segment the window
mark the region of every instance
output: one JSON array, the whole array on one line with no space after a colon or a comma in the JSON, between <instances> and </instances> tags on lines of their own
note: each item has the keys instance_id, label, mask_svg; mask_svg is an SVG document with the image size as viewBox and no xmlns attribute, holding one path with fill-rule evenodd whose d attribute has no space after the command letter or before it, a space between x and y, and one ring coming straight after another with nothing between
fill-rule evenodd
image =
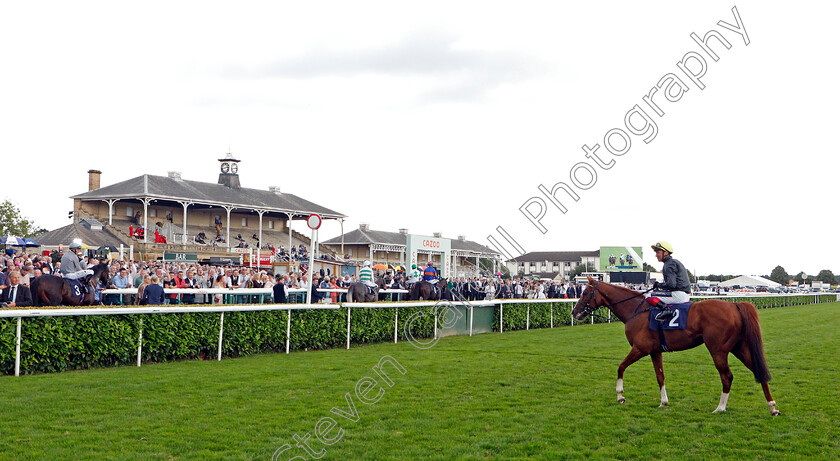
<instances>
[{"instance_id":1,"label":"window","mask_svg":"<svg viewBox=\"0 0 840 461\"><path fill-rule=\"evenodd\" d=\"M152 217L157 217L157 210L155 209L150 209L149 212L149 216Z\"/></svg>"},{"instance_id":2,"label":"window","mask_svg":"<svg viewBox=\"0 0 840 461\"><path fill-rule=\"evenodd\" d=\"M132 206L127 206L126 209L126 216L131 217L133 218L135 214L134 209Z\"/></svg>"},{"instance_id":3,"label":"window","mask_svg":"<svg viewBox=\"0 0 840 461\"><path fill-rule=\"evenodd\" d=\"M241 220L241 223L242 227L247 227L248 225L248 219L247 217L243 217Z\"/></svg>"},{"instance_id":4,"label":"window","mask_svg":"<svg viewBox=\"0 0 840 461\"><path fill-rule=\"evenodd\" d=\"M268 228L270 229L274 229L275 227L275 221L271 220L269 220L268 223Z\"/></svg>"}]
</instances>

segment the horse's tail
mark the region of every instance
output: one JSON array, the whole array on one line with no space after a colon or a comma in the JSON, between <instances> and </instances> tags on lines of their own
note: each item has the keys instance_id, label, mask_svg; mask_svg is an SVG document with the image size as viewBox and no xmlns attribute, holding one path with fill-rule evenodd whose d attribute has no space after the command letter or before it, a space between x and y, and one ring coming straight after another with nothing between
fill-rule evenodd
<instances>
[{"instance_id":1,"label":"horse's tail","mask_svg":"<svg viewBox=\"0 0 840 461\"><path fill-rule=\"evenodd\" d=\"M742 338L749 350L752 364L752 369L756 382L761 383L766 383L771 380L771 376L766 361L763 345L757 310L753 304L748 302L738 302L736 304L743 320L743 334Z\"/></svg>"}]
</instances>

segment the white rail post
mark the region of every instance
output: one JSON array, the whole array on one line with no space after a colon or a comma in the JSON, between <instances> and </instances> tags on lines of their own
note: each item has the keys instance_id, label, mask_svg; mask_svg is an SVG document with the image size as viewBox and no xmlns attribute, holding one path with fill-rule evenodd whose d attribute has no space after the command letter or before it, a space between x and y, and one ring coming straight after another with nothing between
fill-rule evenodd
<instances>
[{"instance_id":1,"label":"white rail post","mask_svg":"<svg viewBox=\"0 0 840 461\"><path fill-rule=\"evenodd\" d=\"M20 368L20 357L21 337L22 321L22 317L17 317L16 340L16 348L15 371L15 376L19 376Z\"/></svg>"},{"instance_id":2,"label":"white rail post","mask_svg":"<svg viewBox=\"0 0 840 461\"><path fill-rule=\"evenodd\" d=\"M591 324L594 324L594 316L590 315Z\"/></svg>"},{"instance_id":3,"label":"white rail post","mask_svg":"<svg viewBox=\"0 0 840 461\"><path fill-rule=\"evenodd\" d=\"M438 336L438 331L437 327L438 321L437 309L435 306L434 311L435 311L434 326L434 338L437 338Z\"/></svg>"},{"instance_id":4,"label":"white rail post","mask_svg":"<svg viewBox=\"0 0 840 461\"><path fill-rule=\"evenodd\" d=\"M574 326L574 317L571 312L570 310L571 326Z\"/></svg>"},{"instance_id":5,"label":"white rail post","mask_svg":"<svg viewBox=\"0 0 840 461\"><path fill-rule=\"evenodd\" d=\"M347 349L348 351L350 347L350 343L351 313L351 309L348 305L347 308L348 311L347 316Z\"/></svg>"},{"instance_id":6,"label":"white rail post","mask_svg":"<svg viewBox=\"0 0 840 461\"><path fill-rule=\"evenodd\" d=\"M286 311L288 312L287 321L287 329L286 348L286 354L289 354L290 342L290 328L291 308ZM310 292L311 294L311 290L310 288Z\"/></svg>"},{"instance_id":7,"label":"white rail post","mask_svg":"<svg viewBox=\"0 0 840 461\"><path fill-rule=\"evenodd\" d=\"M143 329L143 320L141 317L139 324L138 350L137 355L137 367L141 366L142 351Z\"/></svg>"},{"instance_id":8,"label":"white rail post","mask_svg":"<svg viewBox=\"0 0 840 461\"><path fill-rule=\"evenodd\" d=\"M553 303L550 303L550 328L553 328Z\"/></svg>"},{"instance_id":9,"label":"white rail post","mask_svg":"<svg viewBox=\"0 0 840 461\"><path fill-rule=\"evenodd\" d=\"M469 336L472 336L473 334L473 311L474 309L472 305L469 306L470 314L470 323Z\"/></svg>"},{"instance_id":10,"label":"white rail post","mask_svg":"<svg viewBox=\"0 0 840 461\"><path fill-rule=\"evenodd\" d=\"M525 307L527 307L526 320L526 331L529 330L530 318L530 304L529 304Z\"/></svg>"},{"instance_id":11,"label":"white rail post","mask_svg":"<svg viewBox=\"0 0 840 461\"><path fill-rule=\"evenodd\" d=\"M394 338L394 343L397 344L398 338L398 307L395 307L395 317Z\"/></svg>"},{"instance_id":12,"label":"white rail post","mask_svg":"<svg viewBox=\"0 0 840 461\"><path fill-rule=\"evenodd\" d=\"M223 330L224 316L224 312L222 312L220 316L220 330L219 335L218 356L218 361L221 361L222 355Z\"/></svg>"},{"instance_id":13,"label":"white rail post","mask_svg":"<svg viewBox=\"0 0 840 461\"><path fill-rule=\"evenodd\" d=\"M503 333L503 304L500 304L500 333Z\"/></svg>"}]
</instances>

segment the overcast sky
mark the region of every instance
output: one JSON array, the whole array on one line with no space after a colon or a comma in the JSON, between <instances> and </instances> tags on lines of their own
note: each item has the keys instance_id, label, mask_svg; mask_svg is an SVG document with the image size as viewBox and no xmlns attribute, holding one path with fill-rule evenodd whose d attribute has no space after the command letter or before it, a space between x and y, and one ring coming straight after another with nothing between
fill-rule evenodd
<instances>
[{"instance_id":1,"label":"overcast sky","mask_svg":"<svg viewBox=\"0 0 840 461\"><path fill-rule=\"evenodd\" d=\"M487 238L500 225L527 251L593 250L601 246L644 246L646 261L656 263L649 246L660 239L672 242L676 257L696 273L767 274L779 263L792 273L829 268L840 274L840 250L837 243L838 105L836 22L840 8L833 2L694 2L677 5L672 2L156 2L5 2L0 10L0 120L5 176L2 194L43 227L53 229L69 223L70 196L87 190L87 169L100 169L104 186L139 175L181 171L185 179L216 182L219 159L229 148L239 160L242 185L265 190L272 185L348 215L345 231L367 221L378 231L407 227L412 233L458 235L489 245ZM637 104L656 126L656 133L632 134L624 116ZM691 51L706 60L706 74L695 83L677 65ZM651 96L661 115L642 99L669 73L676 75L688 91L670 81L673 103L659 93ZM556 193L567 212L563 215L537 188L566 182L580 199ZM702 37L716 29L732 48L710 41L717 63L690 38L692 31ZM544 234L519 210L531 197L542 197L527 209L540 219ZM609 139L619 155L624 132L632 144L622 156L607 152L604 138L615 127ZM326 222L321 239L339 236L338 223ZM717 22L738 26L732 7L736 5L745 35L728 29ZM600 166L581 149L598 143ZM639 130L646 121L637 113L628 122ZM688 59L685 72L699 72L699 61Z\"/></svg>"}]
</instances>

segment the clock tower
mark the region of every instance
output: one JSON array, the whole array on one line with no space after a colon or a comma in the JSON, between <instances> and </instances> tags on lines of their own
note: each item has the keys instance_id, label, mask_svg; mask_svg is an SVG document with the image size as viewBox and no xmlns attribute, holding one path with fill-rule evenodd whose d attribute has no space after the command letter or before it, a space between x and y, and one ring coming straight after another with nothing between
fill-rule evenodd
<instances>
[{"instance_id":1,"label":"clock tower","mask_svg":"<svg viewBox=\"0 0 840 461\"><path fill-rule=\"evenodd\" d=\"M218 160L220 163L220 172L218 182L219 183L231 188L240 189L241 187L238 172L238 164L240 160L233 158L232 154L229 151L224 158Z\"/></svg>"}]
</instances>

